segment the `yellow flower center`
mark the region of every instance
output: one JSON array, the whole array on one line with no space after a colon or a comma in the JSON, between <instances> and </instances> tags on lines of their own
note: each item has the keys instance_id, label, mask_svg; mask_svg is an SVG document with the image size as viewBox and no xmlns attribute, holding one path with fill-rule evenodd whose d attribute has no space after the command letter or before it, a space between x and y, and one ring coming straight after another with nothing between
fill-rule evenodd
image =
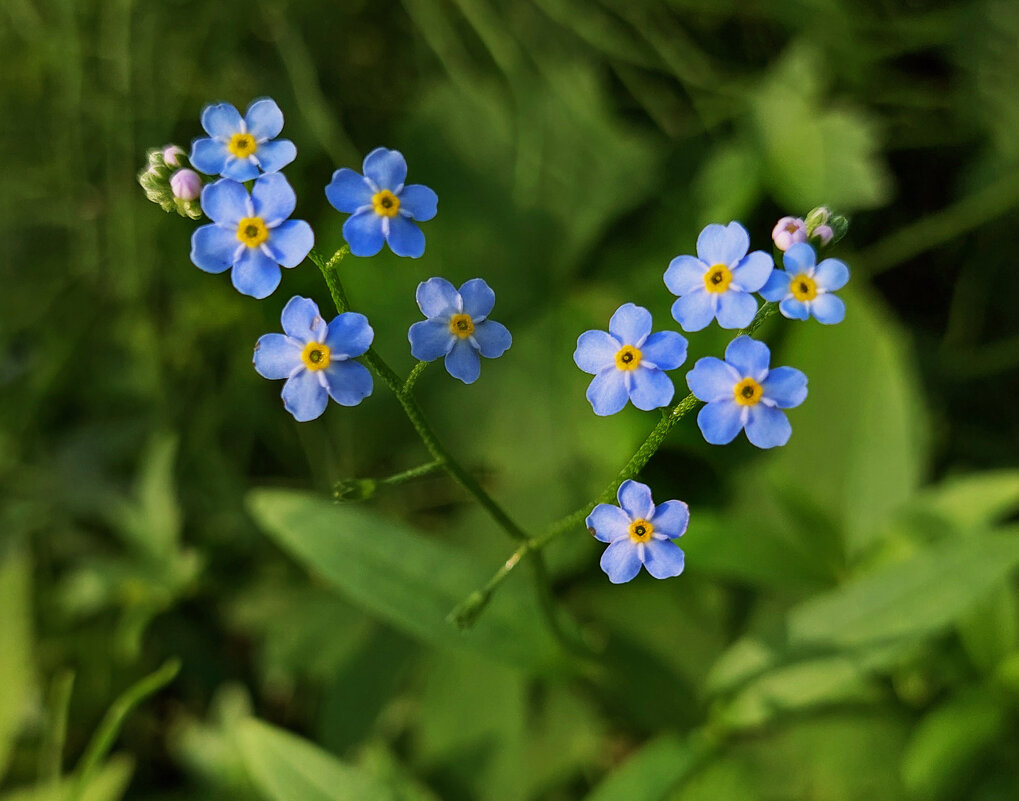
<instances>
[{"instance_id":1,"label":"yellow flower center","mask_svg":"<svg viewBox=\"0 0 1019 801\"><path fill-rule=\"evenodd\" d=\"M474 324L470 315L462 313L451 316L449 327L450 332L463 340L474 333Z\"/></svg>"},{"instance_id":2,"label":"yellow flower center","mask_svg":"<svg viewBox=\"0 0 1019 801\"><path fill-rule=\"evenodd\" d=\"M648 521L643 519L639 519L632 522L629 527L629 537L635 543L643 543L649 541L652 537L654 530L654 526Z\"/></svg>"},{"instance_id":3,"label":"yellow flower center","mask_svg":"<svg viewBox=\"0 0 1019 801\"><path fill-rule=\"evenodd\" d=\"M250 133L236 133L230 139L227 146L229 151L235 156L243 159L253 154L257 148L257 144L255 139Z\"/></svg>"},{"instance_id":4,"label":"yellow flower center","mask_svg":"<svg viewBox=\"0 0 1019 801\"><path fill-rule=\"evenodd\" d=\"M732 280L732 273L726 265L720 263L711 266L704 276L704 281L706 290L711 293L722 293L726 291Z\"/></svg>"},{"instance_id":5,"label":"yellow flower center","mask_svg":"<svg viewBox=\"0 0 1019 801\"><path fill-rule=\"evenodd\" d=\"M305 347L301 355L301 358L307 368L312 371L316 371L324 369L330 365L331 356L329 347L323 343L309 342Z\"/></svg>"},{"instance_id":6,"label":"yellow flower center","mask_svg":"<svg viewBox=\"0 0 1019 801\"><path fill-rule=\"evenodd\" d=\"M792 280L790 286L791 291L795 299L799 301L809 301L814 299L817 295L817 288L815 280L806 274L802 272Z\"/></svg>"},{"instance_id":7,"label":"yellow flower center","mask_svg":"<svg viewBox=\"0 0 1019 801\"><path fill-rule=\"evenodd\" d=\"M761 385L753 379L748 377L736 384L733 391L735 400L739 405L746 406L752 406L757 404L760 400L763 394L763 389Z\"/></svg>"},{"instance_id":8,"label":"yellow flower center","mask_svg":"<svg viewBox=\"0 0 1019 801\"><path fill-rule=\"evenodd\" d=\"M249 217L240 219L237 229L237 239L244 244L252 248L257 247L266 241L269 236L268 230L263 220L258 217Z\"/></svg>"},{"instance_id":9,"label":"yellow flower center","mask_svg":"<svg viewBox=\"0 0 1019 801\"><path fill-rule=\"evenodd\" d=\"M636 369L641 365L642 359L642 354L640 350L630 345L624 345L617 353L615 357L615 361L617 369L627 371Z\"/></svg>"},{"instance_id":10,"label":"yellow flower center","mask_svg":"<svg viewBox=\"0 0 1019 801\"><path fill-rule=\"evenodd\" d=\"M392 217L398 214L400 206L400 199L388 189L384 189L372 196L372 203L375 213L381 216Z\"/></svg>"}]
</instances>

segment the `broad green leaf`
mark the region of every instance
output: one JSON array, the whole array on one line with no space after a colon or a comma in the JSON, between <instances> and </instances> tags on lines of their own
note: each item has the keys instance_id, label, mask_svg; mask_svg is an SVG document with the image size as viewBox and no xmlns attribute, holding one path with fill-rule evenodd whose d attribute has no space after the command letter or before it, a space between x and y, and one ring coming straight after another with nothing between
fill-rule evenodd
<instances>
[{"instance_id":1,"label":"broad green leaf","mask_svg":"<svg viewBox=\"0 0 1019 801\"><path fill-rule=\"evenodd\" d=\"M476 563L466 554L411 530L408 526L363 508L337 505L311 494L279 490L258 490L249 495L249 508L264 530L298 561L358 605L428 643L439 646L476 649L490 657L528 668L548 667L558 658L556 647L537 614L528 586L509 579L471 630L460 632L445 619L454 606L488 579L485 566Z\"/></svg>"},{"instance_id":2,"label":"broad green leaf","mask_svg":"<svg viewBox=\"0 0 1019 801\"><path fill-rule=\"evenodd\" d=\"M675 735L665 734L647 743L611 773L586 797L585 801L658 801L666 797L670 790L697 768L705 745L685 741Z\"/></svg>"},{"instance_id":3,"label":"broad green leaf","mask_svg":"<svg viewBox=\"0 0 1019 801\"><path fill-rule=\"evenodd\" d=\"M1019 650L1019 606L1016 593L1010 582L1005 582L993 589L972 608L958 623L958 633L962 644L974 665L986 674L990 674L1009 654Z\"/></svg>"},{"instance_id":4,"label":"broad green leaf","mask_svg":"<svg viewBox=\"0 0 1019 801\"><path fill-rule=\"evenodd\" d=\"M0 558L0 779L5 772L14 738L26 707L33 680L31 651L32 631L30 576L31 567L26 554L16 551Z\"/></svg>"},{"instance_id":5,"label":"broad green leaf","mask_svg":"<svg viewBox=\"0 0 1019 801\"><path fill-rule=\"evenodd\" d=\"M969 770L984 751L994 746L1004 732L1008 722L1008 711L1002 700L983 690L975 690L952 698L927 715L915 728L902 756L901 768L904 785L917 797L927 800L963 798L961 782L969 775Z\"/></svg>"},{"instance_id":6,"label":"broad green leaf","mask_svg":"<svg viewBox=\"0 0 1019 801\"><path fill-rule=\"evenodd\" d=\"M994 470L949 478L922 491L917 498L914 505L919 509L931 512L955 524L961 533L982 528L999 521L1019 508L1019 470Z\"/></svg>"},{"instance_id":7,"label":"broad green leaf","mask_svg":"<svg viewBox=\"0 0 1019 801\"><path fill-rule=\"evenodd\" d=\"M128 787L133 771L133 760L127 756L119 755L111 758L99 771L83 790L80 801L117 801L122 798ZM72 801L73 781L68 778L54 785L45 784L17 790L0 796L0 801Z\"/></svg>"},{"instance_id":8,"label":"broad green leaf","mask_svg":"<svg viewBox=\"0 0 1019 801\"><path fill-rule=\"evenodd\" d=\"M724 756L712 761L683 784L681 790L670 797L672 801L727 801L731 799L741 801L757 801L760 797L756 788L757 783L744 762L735 758Z\"/></svg>"},{"instance_id":9,"label":"broad green leaf","mask_svg":"<svg viewBox=\"0 0 1019 801\"><path fill-rule=\"evenodd\" d=\"M262 795L269 801L395 801L390 791L362 771L339 760L306 740L252 718L240 722L236 729L237 741L251 780Z\"/></svg>"}]
</instances>

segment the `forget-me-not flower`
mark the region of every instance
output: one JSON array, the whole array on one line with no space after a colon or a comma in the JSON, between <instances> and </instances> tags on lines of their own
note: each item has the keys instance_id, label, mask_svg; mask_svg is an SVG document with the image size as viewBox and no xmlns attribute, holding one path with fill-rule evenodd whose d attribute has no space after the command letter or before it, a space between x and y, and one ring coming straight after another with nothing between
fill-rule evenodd
<instances>
[{"instance_id":1,"label":"forget-me-not flower","mask_svg":"<svg viewBox=\"0 0 1019 801\"><path fill-rule=\"evenodd\" d=\"M336 171L325 190L328 201L340 212L352 214L343 225L343 234L354 256L367 257L379 253L385 241L396 255L417 258L424 254L425 235L412 221L428 221L436 215L438 198L433 190L421 184L406 185L407 163L399 151L379 147L367 155L363 163L363 176L352 169L342 168Z\"/></svg>"},{"instance_id":2,"label":"forget-me-not flower","mask_svg":"<svg viewBox=\"0 0 1019 801\"><path fill-rule=\"evenodd\" d=\"M292 141L277 138L284 125L283 115L278 105L271 98L262 98L251 103L243 118L234 106L228 103L211 104L202 109L201 124L210 137L197 139L193 142L190 160L195 168L207 174L218 175L241 182L255 179L261 173L276 173L295 159L297 151Z\"/></svg>"},{"instance_id":3,"label":"forget-me-not flower","mask_svg":"<svg viewBox=\"0 0 1019 801\"><path fill-rule=\"evenodd\" d=\"M604 416L618 413L630 400L637 409L648 411L670 404L674 393L674 385L664 371L677 368L686 360L687 342L683 335L670 331L651 332L653 319L647 309L628 303L618 308L610 320L608 332L596 330L585 331L578 339L573 359L580 369L595 376L585 394L597 415Z\"/></svg>"},{"instance_id":4,"label":"forget-me-not flower","mask_svg":"<svg viewBox=\"0 0 1019 801\"><path fill-rule=\"evenodd\" d=\"M687 383L692 393L705 404L698 416L698 424L707 442L718 445L729 444L743 428L748 440L757 447L768 448L786 444L791 434L791 426L783 410L800 405L807 396L807 377L799 370L789 367L769 369L770 351L766 345L747 336L739 336L730 343L725 352L725 361L712 357L701 358L687 375Z\"/></svg>"},{"instance_id":5,"label":"forget-me-not flower","mask_svg":"<svg viewBox=\"0 0 1019 801\"><path fill-rule=\"evenodd\" d=\"M281 279L280 266L293 268L304 260L314 243L314 233L306 221L288 219L297 204L295 194L281 173L262 175L255 182L250 196L244 185L229 179L221 179L204 187L201 196L201 209L214 223L197 228L192 237L191 258L194 264L206 272L219 273L232 268L232 282L241 293L260 299L266 297L276 289Z\"/></svg>"},{"instance_id":6,"label":"forget-me-not flower","mask_svg":"<svg viewBox=\"0 0 1019 801\"><path fill-rule=\"evenodd\" d=\"M408 334L413 357L422 361L430 361L443 357L445 366L449 374L469 384L477 380L481 370L480 357L498 358L512 345L512 336L504 325L487 318L495 304L495 294L483 279L477 278L465 282L458 290L444 278L434 277L418 285L416 296L418 306L427 319L411 325Z\"/></svg>"},{"instance_id":7,"label":"forget-me-not flower","mask_svg":"<svg viewBox=\"0 0 1019 801\"><path fill-rule=\"evenodd\" d=\"M763 251L748 252L750 244L749 236L745 228L736 221L727 225L709 224L701 231L696 244L697 257L682 255L673 259L666 271L664 281L669 290L680 298L672 306L672 315L686 331L698 331L705 328L715 317L722 328L741 328L750 324L757 310L757 301L750 293L757 292L766 282L773 269L773 258Z\"/></svg>"},{"instance_id":8,"label":"forget-me-not flower","mask_svg":"<svg viewBox=\"0 0 1019 801\"><path fill-rule=\"evenodd\" d=\"M653 502L649 486L627 479L620 486L617 493L618 505L598 504L586 519L586 524L595 538L609 544L600 561L601 566L611 582L616 584L628 582L636 576L642 564L653 577L663 579L679 575L684 569L684 553L674 541L685 533L689 519L688 505L679 500L671 500L657 506Z\"/></svg>"},{"instance_id":9,"label":"forget-me-not flower","mask_svg":"<svg viewBox=\"0 0 1019 801\"><path fill-rule=\"evenodd\" d=\"M284 334L274 333L265 334L257 342L254 353L254 365L257 372L267 379L287 379L281 392L285 407L299 423L319 417L326 408L329 397L343 406L356 406L373 391L372 377L366 368L354 359L367 351L373 341L373 331L364 315L353 312L343 312L326 325L314 301L295 295L284 308L281 317Z\"/></svg>"},{"instance_id":10,"label":"forget-me-not flower","mask_svg":"<svg viewBox=\"0 0 1019 801\"><path fill-rule=\"evenodd\" d=\"M783 256L785 270L775 270L760 292L768 301L778 301L781 314L790 319L806 320L812 315L822 324L837 324L845 318L845 307L843 301L832 293L845 286L849 279L849 268L841 261L830 257L817 264L815 251L808 243L794 244Z\"/></svg>"}]
</instances>

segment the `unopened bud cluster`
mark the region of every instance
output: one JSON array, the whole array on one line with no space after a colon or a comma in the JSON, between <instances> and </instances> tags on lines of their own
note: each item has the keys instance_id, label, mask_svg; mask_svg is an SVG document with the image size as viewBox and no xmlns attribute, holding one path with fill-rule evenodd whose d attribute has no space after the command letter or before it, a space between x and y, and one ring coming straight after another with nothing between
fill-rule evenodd
<instances>
[{"instance_id":1,"label":"unopened bud cluster","mask_svg":"<svg viewBox=\"0 0 1019 801\"><path fill-rule=\"evenodd\" d=\"M820 206L811 210L804 218L782 217L775 226L772 233L772 239L778 249L784 252L794 245L803 242L809 242L819 249L836 244L844 236L848 229L848 220L845 216L833 214L827 207Z\"/></svg>"},{"instance_id":2,"label":"unopened bud cluster","mask_svg":"<svg viewBox=\"0 0 1019 801\"><path fill-rule=\"evenodd\" d=\"M171 145L163 148L153 149L147 152L147 166L138 174L138 180L149 200L157 204L166 212L174 211L182 216L197 220L203 216L199 199L204 182L201 176L190 167L185 151L177 146Z\"/></svg>"}]
</instances>

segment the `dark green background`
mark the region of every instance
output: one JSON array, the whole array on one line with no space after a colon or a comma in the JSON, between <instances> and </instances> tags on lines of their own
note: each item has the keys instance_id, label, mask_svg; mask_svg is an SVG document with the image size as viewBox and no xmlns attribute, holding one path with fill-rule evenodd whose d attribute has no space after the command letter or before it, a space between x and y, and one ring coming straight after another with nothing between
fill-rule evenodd
<instances>
[{"instance_id":1,"label":"dark green background","mask_svg":"<svg viewBox=\"0 0 1019 801\"><path fill-rule=\"evenodd\" d=\"M1019 6L1006 0L965 2L622 0L406 0L398 2L131 2L127 0L0 0L0 765L9 801L67 799L64 785L31 787L53 718L48 689L62 667L76 672L63 767L69 772L115 696L171 655L183 658L180 677L127 721L111 760L86 799L209 799L743 800L1010 799L1018 796L1019 619L1014 567L1019 565L1017 238L1019 183ZM811 389L784 450L708 446L688 418L644 471L658 498L683 498L693 509L683 577L611 587L596 565L602 548L575 531L548 548L557 602L600 656L577 660L555 648L534 611L527 571L511 578L473 633L461 636L440 620L448 601L484 581L514 546L456 486L441 476L383 492L363 507L334 507L264 487L327 492L341 478L388 475L427 457L385 386L354 410L331 405L321 420L298 426L250 364L251 347L294 293L330 301L311 262L287 273L275 295L257 302L189 263L190 222L148 204L134 179L148 148L198 137L201 106L217 99L243 106L263 94L279 101L299 157L285 172L324 253L340 247L342 219L323 198L330 174L381 144L406 154L411 180L432 186L441 198L423 259L346 259L342 270L354 303L373 322L378 350L402 373L412 365L406 338L419 280L485 278L498 294L494 316L514 332L514 347L467 388L433 365L417 393L436 429L532 532L597 494L659 418L630 408L609 420L592 415L571 356L576 337L628 300L651 308L658 325L675 328L661 274L706 223L740 219L764 249L776 218L828 202L853 218L838 254L853 268L846 322L836 327L774 319L761 332L778 361L807 371ZM722 352L728 336L715 327L690 337L690 359ZM342 763L251 721L251 715L301 735Z\"/></svg>"}]
</instances>

